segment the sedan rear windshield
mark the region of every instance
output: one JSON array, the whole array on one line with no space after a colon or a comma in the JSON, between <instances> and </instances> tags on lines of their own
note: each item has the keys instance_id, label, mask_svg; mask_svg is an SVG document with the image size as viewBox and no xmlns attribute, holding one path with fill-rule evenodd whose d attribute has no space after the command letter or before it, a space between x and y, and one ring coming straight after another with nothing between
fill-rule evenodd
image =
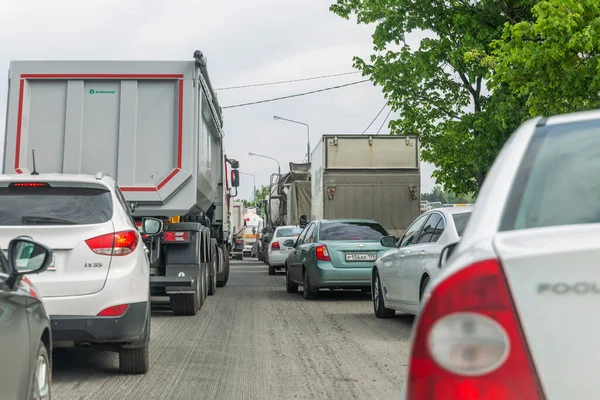
<instances>
[{"instance_id":1,"label":"sedan rear windshield","mask_svg":"<svg viewBox=\"0 0 600 400\"><path fill-rule=\"evenodd\" d=\"M463 212L465 213L453 214L452 213L453 220L459 237L462 237L464 231L471 216L471 212Z\"/></svg>"},{"instance_id":2,"label":"sedan rear windshield","mask_svg":"<svg viewBox=\"0 0 600 400\"><path fill-rule=\"evenodd\" d=\"M300 234L303 230L303 228L282 228L277 230L276 238L277 237L295 237L300 235Z\"/></svg>"},{"instance_id":3,"label":"sedan rear windshield","mask_svg":"<svg viewBox=\"0 0 600 400\"><path fill-rule=\"evenodd\" d=\"M109 221L113 213L113 206L110 191L92 188L77 188L51 187L33 188L29 187L19 188L5 188L0 188L0 226L31 225L78 225L103 223Z\"/></svg>"},{"instance_id":4,"label":"sedan rear windshield","mask_svg":"<svg viewBox=\"0 0 600 400\"><path fill-rule=\"evenodd\" d=\"M321 224L319 231L319 240L328 241L358 240L365 241L379 241L381 237L388 236L388 234L384 227L377 223L365 222L325 222Z\"/></svg>"},{"instance_id":5,"label":"sedan rear windshield","mask_svg":"<svg viewBox=\"0 0 600 400\"><path fill-rule=\"evenodd\" d=\"M530 142L517 173L501 223L501 230L514 230L576 224L600 223L600 120L589 121L539 127Z\"/></svg>"}]
</instances>

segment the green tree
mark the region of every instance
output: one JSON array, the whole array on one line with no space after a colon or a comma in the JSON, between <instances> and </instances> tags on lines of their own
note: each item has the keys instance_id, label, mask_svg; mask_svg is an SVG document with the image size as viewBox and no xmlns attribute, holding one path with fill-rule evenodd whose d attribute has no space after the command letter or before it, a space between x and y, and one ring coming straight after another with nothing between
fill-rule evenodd
<instances>
[{"instance_id":1,"label":"green tree","mask_svg":"<svg viewBox=\"0 0 600 400\"><path fill-rule=\"evenodd\" d=\"M522 121L526 114L523 100L513 97L507 87L501 85L492 95L484 94L484 79L490 72L490 66L481 62L491 51L490 44L501 35L505 23L515 23L531 17L530 9L534 0L481 0L476 2L468 0L338 0L330 9L336 14L347 19L355 13L358 23L376 24L373 40L375 52L368 61L355 57L353 64L375 83L381 86L390 106L401 114L401 118L389 123L393 134L415 134L421 136L422 160L432 163L437 167L434 176L437 182L455 193L470 193L478 191L495 157L507 138ZM417 50L411 49L405 42L406 33L428 32L428 38L422 39Z\"/></svg>"},{"instance_id":2,"label":"green tree","mask_svg":"<svg viewBox=\"0 0 600 400\"><path fill-rule=\"evenodd\" d=\"M502 39L493 44L496 48L492 55L486 58L482 58L483 64L487 63L495 67L492 81L494 85L505 85L525 101L531 115L546 115L591 109L600 107L600 69L600 2L596 0L549 0L541 1L533 7L534 20L505 26Z\"/></svg>"},{"instance_id":3,"label":"green tree","mask_svg":"<svg viewBox=\"0 0 600 400\"><path fill-rule=\"evenodd\" d=\"M264 185L257 189L256 189L254 194L255 196L256 202L254 199L250 200L242 200L244 203L246 207L255 207L259 205L265 200L268 198L269 191L269 187L268 185Z\"/></svg>"}]
</instances>

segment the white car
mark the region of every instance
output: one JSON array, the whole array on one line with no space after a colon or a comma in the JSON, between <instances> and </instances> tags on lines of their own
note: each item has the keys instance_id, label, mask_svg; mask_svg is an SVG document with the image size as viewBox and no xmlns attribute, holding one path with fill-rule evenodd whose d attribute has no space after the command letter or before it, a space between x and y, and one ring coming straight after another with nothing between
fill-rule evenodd
<instances>
[{"instance_id":1,"label":"white car","mask_svg":"<svg viewBox=\"0 0 600 400\"><path fill-rule=\"evenodd\" d=\"M465 234L445 263L441 274L430 286L424 306L416 322L405 389L401 395L405 399L462 398L526 399L597 399L598 395L600 341L598 337L600 323L596 315L600 309L600 146L600 111L592 111L529 120L521 125L507 142L495 161L481 190Z\"/></svg>"},{"instance_id":2,"label":"white car","mask_svg":"<svg viewBox=\"0 0 600 400\"><path fill-rule=\"evenodd\" d=\"M430 281L435 279L441 271L438 265L442 249L449 244L459 241L471 215L472 207L455 207L451 208L436 208L422 214L412 223L399 240L392 236L383 237L380 241L382 245L391 249L384 253L375 263L372 273L372 298L375 315L379 318L389 318L394 316L396 311L399 311L415 315L419 313L423 294Z\"/></svg>"},{"instance_id":3,"label":"white car","mask_svg":"<svg viewBox=\"0 0 600 400\"><path fill-rule=\"evenodd\" d=\"M289 226L280 226L275 229L272 239L268 247L268 267L269 275L274 275L276 269L285 268L285 262L289 254L291 249L283 245L284 242L289 239L295 239L301 234L304 228L297 226L291 225Z\"/></svg>"},{"instance_id":4,"label":"white car","mask_svg":"<svg viewBox=\"0 0 600 400\"><path fill-rule=\"evenodd\" d=\"M53 261L44 273L30 277L43 297L43 301L52 323L53 348L80 346L119 351L119 366L122 373L146 373L149 367L148 345L150 338L150 300L149 283L150 269L146 250L125 199L113 179L104 174L93 175L39 174L35 175L0 175L0 246L6 252L10 240L17 236L31 238L53 249ZM162 232L162 220L148 218L143 221L145 234L152 235Z\"/></svg>"}]
</instances>

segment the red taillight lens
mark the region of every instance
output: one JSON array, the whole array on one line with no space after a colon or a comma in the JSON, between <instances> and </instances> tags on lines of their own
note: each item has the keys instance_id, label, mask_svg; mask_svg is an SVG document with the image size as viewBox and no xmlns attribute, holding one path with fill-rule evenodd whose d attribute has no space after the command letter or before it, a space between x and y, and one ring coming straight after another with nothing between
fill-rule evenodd
<instances>
[{"instance_id":1,"label":"red taillight lens","mask_svg":"<svg viewBox=\"0 0 600 400\"><path fill-rule=\"evenodd\" d=\"M499 260L492 259L476 263L447 278L436 287L422 310L417 322L409 367L407 397L412 400L445 399L483 400L502 399L528 399L539 400L543 398L522 332L516 311Z\"/></svg>"},{"instance_id":2,"label":"red taillight lens","mask_svg":"<svg viewBox=\"0 0 600 400\"><path fill-rule=\"evenodd\" d=\"M98 313L97 316L114 317L122 316L128 310L129 304L119 304L121 305L112 306L105 309Z\"/></svg>"},{"instance_id":3,"label":"red taillight lens","mask_svg":"<svg viewBox=\"0 0 600 400\"><path fill-rule=\"evenodd\" d=\"M140 221L136 221L136 226L138 230L138 231L143 239L147 239L148 237L148 236L143 234L143 232L142 223Z\"/></svg>"},{"instance_id":4,"label":"red taillight lens","mask_svg":"<svg viewBox=\"0 0 600 400\"><path fill-rule=\"evenodd\" d=\"M96 237L86 240L86 242L89 247L94 253L102 255L121 256L131 254L136 249L138 242L138 232L133 230L126 231L123 231L112 234L108 234Z\"/></svg>"},{"instance_id":5,"label":"red taillight lens","mask_svg":"<svg viewBox=\"0 0 600 400\"><path fill-rule=\"evenodd\" d=\"M190 233L187 231L166 231L164 232L163 233L163 241L166 242L181 242L186 243L190 241Z\"/></svg>"},{"instance_id":6,"label":"red taillight lens","mask_svg":"<svg viewBox=\"0 0 600 400\"><path fill-rule=\"evenodd\" d=\"M271 249L274 250L280 250L280 246L279 242L273 242L271 246Z\"/></svg>"},{"instance_id":7,"label":"red taillight lens","mask_svg":"<svg viewBox=\"0 0 600 400\"><path fill-rule=\"evenodd\" d=\"M331 261L329 253L327 247L324 245L318 245L315 250L316 254L316 259L320 261Z\"/></svg>"}]
</instances>

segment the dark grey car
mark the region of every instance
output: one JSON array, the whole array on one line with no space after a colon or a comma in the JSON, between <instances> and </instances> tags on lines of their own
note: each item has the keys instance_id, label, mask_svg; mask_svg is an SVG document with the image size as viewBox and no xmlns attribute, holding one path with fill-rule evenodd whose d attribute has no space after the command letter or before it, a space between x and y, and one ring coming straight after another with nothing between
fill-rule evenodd
<instances>
[{"instance_id":1,"label":"dark grey car","mask_svg":"<svg viewBox=\"0 0 600 400\"><path fill-rule=\"evenodd\" d=\"M1 397L7 399L50 399L51 369L51 354L52 344L50 326L50 321L39 294L32 283L25 275L43 272L52 261L52 252L49 248L25 238L18 238L11 241L6 255L0 251L0 358L5 366L0 377Z\"/></svg>"}]
</instances>

